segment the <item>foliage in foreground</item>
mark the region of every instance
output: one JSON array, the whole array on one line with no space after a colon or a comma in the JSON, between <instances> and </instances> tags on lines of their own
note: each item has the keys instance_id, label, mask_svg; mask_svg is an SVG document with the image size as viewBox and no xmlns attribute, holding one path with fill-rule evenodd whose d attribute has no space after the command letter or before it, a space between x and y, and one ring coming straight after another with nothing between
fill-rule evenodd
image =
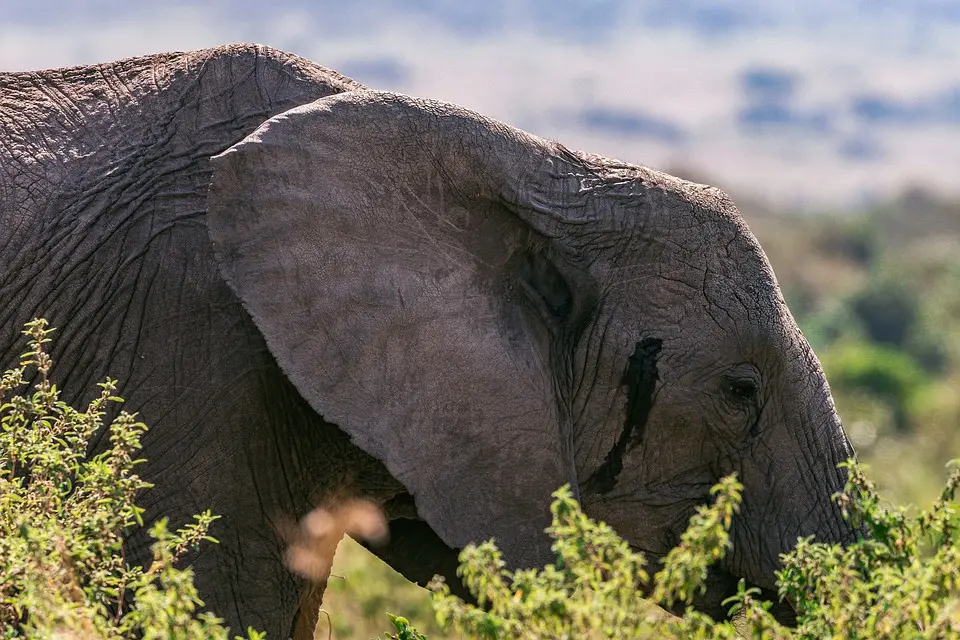
<instances>
[{"instance_id":1,"label":"foliage in foreground","mask_svg":"<svg viewBox=\"0 0 960 640\"><path fill-rule=\"evenodd\" d=\"M960 549L955 494L960 482L960 469L954 471L933 507L916 515L884 506L860 468L850 463L850 479L844 492L836 497L846 516L869 532L871 536L846 548L804 540L786 557L779 578L780 595L796 605L799 625L788 629L775 621L756 591L743 587L726 603L737 616L736 622L717 622L689 608L680 619L657 607L689 602L702 590L708 565L722 558L730 546L729 529L739 507L741 486L730 476L714 487L715 503L699 509L680 542L651 580L643 559L607 526L587 519L566 488L556 492L551 528L557 562L541 570L508 571L492 541L463 551L461 575L480 605L468 605L452 595L442 581L433 582L435 612L442 627L475 638L862 638L960 638ZM132 498L147 485L135 473L135 453L145 426L123 411L109 423L105 420L116 386L110 379L100 385L101 392L82 412L65 405L49 377L51 362L43 347L50 332L42 320L28 324L29 348L20 365L0 378L0 593L0 631L2 637L73 638L226 638L228 632L213 615L203 613L189 570L176 570L175 561L202 541L213 518L208 512L174 534L162 520L152 528L154 559L148 567L126 566L121 542L131 527L143 524ZM85 458L91 436L105 428L111 446L91 460ZM424 638L402 617L391 617L397 640L418 640ZM642 597L639 585L647 585L653 599Z\"/></svg>"},{"instance_id":2,"label":"foliage in foreground","mask_svg":"<svg viewBox=\"0 0 960 640\"><path fill-rule=\"evenodd\" d=\"M703 590L708 565L722 558L730 546L729 529L740 503L741 487L731 475L714 487L715 503L697 511L679 545L668 556L662 569L650 581L642 555L631 550L607 525L586 518L566 487L554 494L553 524L549 529L557 562L541 570L508 571L493 541L463 550L460 574L479 606L463 603L438 578L431 584L437 618L442 626L470 637L487 639L702 638L824 639L960 638L960 549L955 493L960 482L960 469L954 470L933 507L914 516L882 505L873 486L856 464L851 462L848 485L836 499L851 522L864 525L871 536L845 548L804 540L784 559L784 568L778 574L779 595L794 604L798 614L797 627L784 627L769 613L770 603L758 601L758 591L741 585L737 594L726 601L735 620L717 622L689 607L679 619L665 613L651 602L664 606L689 602ZM423 640L406 619L390 617L397 632L389 637L401 640ZM652 587L652 601L643 597L637 585Z\"/></svg>"},{"instance_id":3,"label":"foliage in foreground","mask_svg":"<svg viewBox=\"0 0 960 640\"><path fill-rule=\"evenodd\" d=\"M100 394L81 412L60 401L60 393L50 380L51 359L44 349L50 331L43 320L28 323L29 349L21 358L20 366L5 373L0 381L0 582L0 637L109 639L118 638L227 638L227 631L211 613L197 613L203 603L198 599L191 570L178 570L173 564L188 550L209 539L206 532L214 517L208 511L195 517L195 522L172 533L163 519L151 528L153 560L149 567L127 566L122 553L123 535L136 525L142 525L141 510L134 503L135 492L149 486L134 473L141 436L146 428L134 415L121 411L106 427L111 447L88 461L85 455L92 436L104 428L108 406L122 401L114 395L117 383L109 379L100 384ZM249 630L249 638L263 637ZM36 378L31 391L28 379Z\"/></svg>"}]
</instances>

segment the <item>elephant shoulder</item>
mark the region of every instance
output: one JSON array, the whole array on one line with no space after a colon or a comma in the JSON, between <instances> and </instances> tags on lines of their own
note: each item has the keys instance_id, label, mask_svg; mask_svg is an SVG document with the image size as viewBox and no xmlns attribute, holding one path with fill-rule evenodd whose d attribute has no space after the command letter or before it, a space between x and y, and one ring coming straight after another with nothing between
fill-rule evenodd
<instances>
[{"instance_id":1,"label":"elephant shoulder","mask_svg":"<svg viewBox=\"0 0 960 640\"><path fill-rule=\"evenodd\" d=\"M250 43L234 43L206 49L177 54L183 56L190 63L216 66L221 65L230 66L237 65L248 70L259 66L282 73L295 80L314 83L318 82L328 85L332 93L366 89L364 85L334 70L297 55L265 45Z\"/></svg>"},{"instance_id":2,"label":"elephant shoulder","mask_svg":"<svg viewBox=\"0 0 960 640\"><path fill-rule=\"evenodd\" d=\"M100 64L0 74L0 165L11 170L0 172L0 214L60 216L81 206L102 210L102 202L91 202L90 194L128 189L131 179L157 193L165 190L154 181L163 180L174 193L187 189L200 196L205 187L184 182L190 174L206 174L207 158L232 145L273 115L329 95L363 88L360 84L308 60L263 45L235 44L195 51L152 54Z\"/></svg>"},{"instance_id":3,"label":"elephant shoulder","mask_svg":"<svg viewBox=\"0 0 960 640\"><path fill-rule=\"evenodd\" d=\"M138 133L157 133L160 140L193 129L203 129L207 138L227 136L231 144L272 115L328 95L365 88L360 84L332 70L292 54L258 44L233 44L195 51L160 53L97 64L23 72L0 73L0 121L10 124L0 136L0 154L13 154L28 164L41 157L64 156L59 160L86 158L102 150L122 148L127 154L152 141Z\"/></svg>"},{"instance_id":4,"label":"elephant shoulder","mask_svg":"<svg viewBox=\"0 0 960 640\"><path fill-rule=\"evenodd\" d=\"M688 180L669 174L651 169L644 169L648 173L647 180L662 189L678 202L692 207L703 215L714 216L735 220L739 220L740 216L737 206L726 192L714 186Z\"/></svg>"}]
</instances>

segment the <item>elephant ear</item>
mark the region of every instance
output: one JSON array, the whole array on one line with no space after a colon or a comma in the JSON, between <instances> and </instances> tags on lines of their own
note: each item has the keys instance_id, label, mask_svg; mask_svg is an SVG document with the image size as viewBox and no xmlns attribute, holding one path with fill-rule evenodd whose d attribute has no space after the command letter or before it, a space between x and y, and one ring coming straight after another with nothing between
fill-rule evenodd
<instances>
[{"instance_id":1,"label":"elephant ear","mask_svg":"<svg viewBox=\"0 0 960 640\"><path fill-rule=\"evenodd\" d=\"M564 280L558 239L580 183L562 168L562 148L455 106L382 92L356 91L326 98L274 117L241 142L216 157L209 199L209 228L224 277L250 313L281 367L314 409L348 433L356 444L382 461L414 497L419 513L448 545L459 547L494 536L511 565L539 565L551 559L547 535L550 493L568 481L577 487L568 423L551 366L551 323L558 324L577 302L574 287Z\"/></svg>"}]
</instances>

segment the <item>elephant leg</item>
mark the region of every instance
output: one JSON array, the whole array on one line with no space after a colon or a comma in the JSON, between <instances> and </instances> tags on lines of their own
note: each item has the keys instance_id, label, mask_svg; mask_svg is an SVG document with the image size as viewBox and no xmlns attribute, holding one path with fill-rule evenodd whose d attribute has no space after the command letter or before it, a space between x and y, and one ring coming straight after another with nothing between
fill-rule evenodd
<instances>
[{"instance_id":1,"label":"elephant leg","mask_svg":"<svg viewBox=\"0 0 960 640\"><path fill-rule=\"evenodd\" d=\"M285 567L285 529L333 496L400 492L381 464L354 446L343 432L315 412L280 371L259 334L238 308L224 304L219 315L178 314L180 335L174 335L156 322L144 326L135 368L121 392L151 428L143 437L143 463L138 472L155 486L139 497L148 523L167 515L173 528L188 523L192 515L208 508L219 517L209 531L220 543L203 545L183 562L194 567L197 588L206 608L225 619L235 634L250 627L267 632L269 637L284 637L291 631L302 598L304 582ZM128 558L138 562L149 561L151 540L141 529L127 543ZM188 338L199 335L206 339L199 347Z\"/></svg>"},{"instance_id":2,"label":"elephant leg","mask_svg":"<svg viewBox=\"0 0 960 640\"><path fill-rule=\"evenodd\" d=\"M319 620L319 613L326 587L326 581L308 584L305 588L289 637L293 640L312 640L315 634L315 630Z\"/></svg>"}]
</instances>

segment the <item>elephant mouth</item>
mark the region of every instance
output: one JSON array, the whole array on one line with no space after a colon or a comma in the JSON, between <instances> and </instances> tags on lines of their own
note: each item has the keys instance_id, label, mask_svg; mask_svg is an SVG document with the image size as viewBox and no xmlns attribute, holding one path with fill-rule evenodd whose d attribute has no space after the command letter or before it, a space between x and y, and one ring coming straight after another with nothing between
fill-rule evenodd
<instances>
[{"instance_id":1,"label":"elephant mouth","mask_svg":"<svg viewBox=\"0 0 960 640\"><path fill-rule=\"evenodd\" d=\"M737 589L740 578L720 567L715 566L710 568L706 582L706 590L694 599L693 606L696 610L706 614L717 620L723 620L728 618L730 604L724 606L723 602L737 593ZM759 599L773 603L769 611L779 623L791 627L796 625L796 614L792 606L788 603L780 600L776 592L769 589L761 588ZM673 613L681 615L686 607L682 605L674 608Z\"/></svg>"}]
</instances>

